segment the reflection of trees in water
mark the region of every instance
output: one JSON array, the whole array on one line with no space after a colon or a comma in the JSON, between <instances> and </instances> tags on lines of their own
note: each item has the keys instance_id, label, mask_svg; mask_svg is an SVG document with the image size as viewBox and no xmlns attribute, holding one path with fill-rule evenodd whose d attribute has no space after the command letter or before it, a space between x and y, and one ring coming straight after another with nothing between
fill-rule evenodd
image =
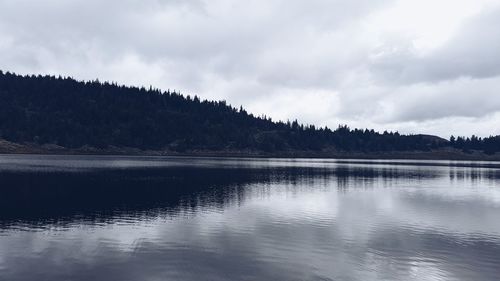
<instances>
[{"instance_id":1,"label":"reflection of trees in water","mask_svg":"<svg viewBox=\"0 0 500 281\"><path fill-rule=\"evenodd\" d=\"M451 181L470 181L474 182L484 180L491 180L500 179L500 169L494 168L496 169L486 169L478 167L452 167L450 169L449 176Z\"/></svg>"},{"instance_id":2,"label":"reflection of trees in water","mask_svg":"<svg viewBox=\"0 0 500 281\"><path fill-rule=\"evenodd\" d=\"M396 166L358 166L341 165L330 167L274 167L241 169L223 168L194 168L190 167L100 170L80 172L0 172L0 219L3 226L21 223L46 225L72 222L82 220L99 223L121 218L150 218L162 215L189 213L201 208L221 209L230 204L241 204L249 194L261 193L270 195L277 184L288 186L286 192L298 192L321 188L330 188L332 183L341 191L345 191L349 188L371 188L376 182L388 186L403 181L418 181L446 176L442 170L401 168Z\"/></svg>"}]
</instances>

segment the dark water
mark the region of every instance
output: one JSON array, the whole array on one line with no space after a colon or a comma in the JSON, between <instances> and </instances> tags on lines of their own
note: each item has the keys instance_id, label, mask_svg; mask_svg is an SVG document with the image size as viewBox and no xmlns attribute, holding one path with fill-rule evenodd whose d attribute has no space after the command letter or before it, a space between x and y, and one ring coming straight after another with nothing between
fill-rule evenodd
<instances>
[{"instance_id":1,"label":"dark water","mask_svg":"<svg viewBox=\"0 0 500 281\"><path fill-rule=\"evenodd\" d=\"M0 280L257 280L500 280L500 163L397 161L270 160L136 157L42 156L0 156Z\"/></svg>"}]
</instances>

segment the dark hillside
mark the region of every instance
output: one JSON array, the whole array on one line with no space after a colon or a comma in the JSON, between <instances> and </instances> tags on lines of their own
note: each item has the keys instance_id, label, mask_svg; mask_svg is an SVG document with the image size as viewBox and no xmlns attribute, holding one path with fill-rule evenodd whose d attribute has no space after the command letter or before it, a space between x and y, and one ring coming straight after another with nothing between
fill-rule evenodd
<instances>
[{"instance_id":1,"label":"dark hillside","mask_svg":"<svg viewBox=\"0 0 500 281\"><path fill-rule=\"evenodd\" d=\"M158 150L181 151L203 150L207 151L236 150L275 152L286 151L314 151L331 150L347 152L428 151L448 146L466 150L482 150L492 153L500 150L500 142L498 136L486 139L470 138L452 138L451 142L434 136L422 135L403 135L391 132L378 133L372 130L352 130L345 126L340 126L334 130L303 125L296 122L273 122L270 118L253 116L241 108L237 109L228 105L223 101L216 102L187 97L174 92L124 86L96 81L82 82L73 79L49 76L22 76L0 71L0 138L13 143L31 143L39 145L50 144L72 149L86 146L104 149L108 147L126 147L144 150Z\"/></svg>"}]
</instances>

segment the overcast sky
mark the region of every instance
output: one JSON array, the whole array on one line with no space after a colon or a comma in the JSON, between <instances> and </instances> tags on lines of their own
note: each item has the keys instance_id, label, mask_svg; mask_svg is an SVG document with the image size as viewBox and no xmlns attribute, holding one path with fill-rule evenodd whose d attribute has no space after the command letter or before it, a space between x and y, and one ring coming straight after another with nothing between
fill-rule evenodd
<instances>
[{"instance_id":1,"label":"overcast sky","mask_svg":"<svg viewBox=\"0 0 500 281\"><path fill-rule=\"evenodd\" d=\"M235 106L242 105L255 114L266 114L276 120L297 119L302 122L335 128L340 123L354 127L396 130L405 133L428 133L448 137L452 134L485 136L500 133L500 0L154 0L0 0L0 69L20 73L59 74L85 80L98 78L128 85L151 85L163 89L172 89L209 99L224 99Z\"/></svg>"}]
</instances>

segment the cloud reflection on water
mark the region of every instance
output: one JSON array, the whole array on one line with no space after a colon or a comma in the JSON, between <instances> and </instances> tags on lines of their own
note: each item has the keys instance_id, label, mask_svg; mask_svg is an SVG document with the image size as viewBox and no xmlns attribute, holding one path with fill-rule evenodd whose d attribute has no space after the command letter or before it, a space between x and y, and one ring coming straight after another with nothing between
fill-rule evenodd
<instances>
[{"instance_id":1,"label":"cloud reflection on water","mask_svg":"<svg viewBox=\"0 0 500 281\"><path fill-rule=\"evenodd\" d=\"M381 165L338 163L309 164L300 162L284 167L271 161L256 162L236 169L231 166L234 162L212 163L180 166L170 164L154 168L141 167L85 169L81 171L0 171L2 197L0 243L0 277L10 280L66 280L156 280L160 279L211 280L493 280L500 275L500 225L497 220L500 209L497 168L484 167ZM26 210L10 209L15 203Z\"/></svg>"}]
</instances>

